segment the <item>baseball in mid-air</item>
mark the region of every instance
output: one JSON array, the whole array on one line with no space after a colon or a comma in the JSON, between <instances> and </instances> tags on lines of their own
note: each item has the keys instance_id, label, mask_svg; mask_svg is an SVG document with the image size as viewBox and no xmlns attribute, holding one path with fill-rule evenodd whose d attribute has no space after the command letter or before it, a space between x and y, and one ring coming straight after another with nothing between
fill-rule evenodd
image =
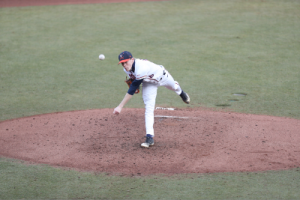
<instances>
[{"instance_id":1,"label":"baseball in mid-air","mask_svg":"<svg viewBox=\"0 0 300 200\"><path fill-rule=\"evenodd\" d=\"M99 57L100 60L104 60L105 58L104 54L100 54Z\"/></svg>"}]
</instances>

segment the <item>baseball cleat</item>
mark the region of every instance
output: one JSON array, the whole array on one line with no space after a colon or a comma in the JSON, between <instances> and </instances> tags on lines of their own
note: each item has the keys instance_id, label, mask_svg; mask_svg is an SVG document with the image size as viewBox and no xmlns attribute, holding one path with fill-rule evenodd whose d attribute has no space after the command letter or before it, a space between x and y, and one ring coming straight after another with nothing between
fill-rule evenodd
<instances>
[{"instance_id":1,"label":"baseball cleat","mask_svg":"<svg viewBox=\"0 0 300 200\"><path fill-rule=\"evenodd\" d=\"M154 145L154 140L152 136L147 135L146 138L145 144L144 142L143 144L142 142L141 147L148 148L150 148L148 147Z\"/></svg>"},{"instance_id":2,"label":"baseball cleat","mask_svg":"<svg viewBox=\"0 0 300 200\"><path fill-rule=\"evenodd\" d=\"M182 90L182 94L181 92L180 96L185 103L188 104L190 103L190 99L189 95Z\"/></svg>"}]
</instances>

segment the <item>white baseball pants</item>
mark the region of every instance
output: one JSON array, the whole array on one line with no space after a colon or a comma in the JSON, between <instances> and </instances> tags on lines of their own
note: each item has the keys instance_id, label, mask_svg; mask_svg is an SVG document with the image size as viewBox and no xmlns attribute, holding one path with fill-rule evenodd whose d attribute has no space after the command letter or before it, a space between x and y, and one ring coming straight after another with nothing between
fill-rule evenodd
<instances>
[{"instance_id":1,"label":"white baseball pants","mask_svg":"<svg viewBox=\"0 0 300 200\"><path fill-rule=\"evenodd\" d=\"M150 135L154 136L154 127L153 129L154 121L154 114L156 98L157 94L157 90L159 86L163 86L170 90L174 91L177 95L181 95L182 90L177 81L174 81L173 77L172 77L165 69L166 73L162 78L162 79L159 83L143 82L142 88L142 93L143 99L145 106L145 120L146 134L150 134Z\"/></svg>"}]
</instances>

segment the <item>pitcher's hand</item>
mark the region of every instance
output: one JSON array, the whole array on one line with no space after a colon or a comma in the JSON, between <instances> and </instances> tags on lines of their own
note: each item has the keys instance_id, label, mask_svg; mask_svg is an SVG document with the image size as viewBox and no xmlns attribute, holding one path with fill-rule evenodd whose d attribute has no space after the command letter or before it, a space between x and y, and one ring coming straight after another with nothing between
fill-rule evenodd
<instances>
[{"instance_id":1,"label":"pitcher's hand","mask_svg":"<svg viewBox=\"0 0 300 200\"><path fill-rule=\"evenodd\" d=\"M119 106L115 108L113 112L113 114L116 114L117 115L121 112L122 108L120 108Z\"/></svg>"}]
</instances>

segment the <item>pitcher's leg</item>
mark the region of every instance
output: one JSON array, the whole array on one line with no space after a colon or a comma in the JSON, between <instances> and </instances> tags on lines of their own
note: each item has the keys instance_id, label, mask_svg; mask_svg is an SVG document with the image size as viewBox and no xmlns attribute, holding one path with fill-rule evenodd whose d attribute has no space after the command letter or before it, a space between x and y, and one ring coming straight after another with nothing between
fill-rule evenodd
<instances>
[{"instance_id":1,"label":"pitcher's leg","mask_svg":"<svg viewBox=\"0 0 300 200\"><path fill-rule=\"evenodd\" d=\"M172 75L168 73L166 76L168 76L165 79L160 85L166 87L166 88L175 92L176 92L177 95L180 95L182 91L182 90L178 82L174 80L175 79L171 76Z\"/></svg>"},{"instance_id":2,"label":"pitcher's leg","mask_svg":"<svg viewBox=\"0 0 300 200\"><path fill-rule=\"evenodd\" d=\"M174 80L172 76L168 73L166 78L165 79L160 85L165 87L170 90L174 91L176 94L180 96L183 101L187 104L191 103L190 102L190 98L189 95L185 92L183 91L178 82Z\"/></svg>"},{"instance_id":3,"label":"pitcher's leg","mask_svg":"<svg viewBox=\"0 0 300 200\"><path fill-rule=\"evenodd\" d=\"M153 129L154 121L154 112L156 99L157 93L157 85L150 83L144 82L143 85L143 89L142 94L143 92L143 98L145 106L145 120L146 134L149 135L154 136L154 127Z\"/></svg>"}]
</instances>

